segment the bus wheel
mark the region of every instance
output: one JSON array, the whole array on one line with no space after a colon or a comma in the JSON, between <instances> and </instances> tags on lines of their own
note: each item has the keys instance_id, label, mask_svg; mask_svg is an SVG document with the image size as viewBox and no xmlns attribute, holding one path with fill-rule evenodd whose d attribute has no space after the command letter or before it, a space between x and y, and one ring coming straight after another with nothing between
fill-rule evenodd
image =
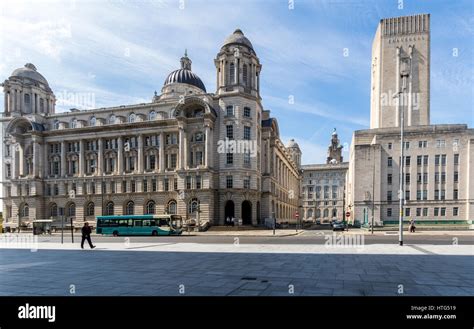
<instances>
[{"instance_id":1,"label":"bus wheel","mask_svg":"<svg viewBox=\"0 0 474 329\"><path fill-rule=\"evenodd\" d=\"M155 230L153 231L152 232L152 236L157 236L158 234L159 233Z\"/></svg>"},{"instance_id":2,"label":"bus wheel","mask_svg":"<svg viewBox=\"0 0 474 329\"><path fill-rule=\"evenodd\" d=\"M114 231L113 234L114 237L117 237L119 235L118 232L119 231Z\"/></svg>"}]
</instances>

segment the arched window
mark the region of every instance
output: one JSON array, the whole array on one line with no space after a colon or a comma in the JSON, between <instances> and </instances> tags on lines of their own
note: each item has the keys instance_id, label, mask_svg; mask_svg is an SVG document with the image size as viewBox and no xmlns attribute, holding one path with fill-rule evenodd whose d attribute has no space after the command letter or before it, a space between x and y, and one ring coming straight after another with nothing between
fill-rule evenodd
<instances>
[{"instance_id":1,"label":"arched window","mask_svg":"<svg viewBox=\"0 0 474 329\"><path fill-rule=\"evenodd\" d=\"M57 217L58 215L58 210L57 205L56 203L52 203L50 206L49 213L50 213L50 217Z\"/></svg>"},{"instance_id":2,"label":"arched window","mask_svg":"<svg viewBox=\"0 0 474 329\"><path fill-rule=\"evenodd\" d=\"M95 214L95 206L93 202L89 202L87 205L86 210L86 216L94 216Z\"/></svg>"},{"instance_id":3,"label":"arched window","mask_svg":"<svg viewBox=\"0 0 474 329\"><path fill-rule=\"evenodd\" d=\"M75 118L71 119L70 124L70 128L76 128L77 126L77 120L78 119Z\"/></svg>"},{"instance_id":4,"label":"arched window","mask_svg":"<svg viewBox=\"0 0 474 329\"><path fill-rule=\"evenodd\" d=\"M199 202L197 198L193 198L189 203L188 212L191 214L195 212L199 209Z\"/></svg>"},{"instance_id":5,"label":"arched window","mask_svg":"<svg viewBox=\"0 0 474 329\"><path fill-rule=\"evenodd\" d=\"M335 207L332 211L332 217L334 217L332 218L337 217L337 210Z\"/></svg>"},{"instance_id":6,"label":"arched window","mask_svg":"<svg viewBox=\"0 0 474 329\"><path fill-rule=\"evenodd\" d=\"M24 96L24 100L25 104L30 104L30 94L25 94Z\"/></svg>"},{"instance_id":7,"label":"arched window","mask_svg":"<svg viewBox=\"0 0 474 329\"><path fill-rule=\"evenodd\" d=\"M316 218L320 218L321 217L321 213L320 209L317 209L316 212Z\"/></svg>"},{"instance_id":8,"label":"arched window","mask_svg":"<svg viewBox=\"0 0 474 329\"><path fill-rule=\"evenodd\" d=\"M74 217L76 214L76 207L74 203L70 203L67 208L67 215L70 217Z\"/></svg>"},{"instance_id":9,"label":"arched window","mask_svg":"<svg viewBox=\"0 0 474 329\"><path fill-rule=\"evenodd\" d=\"M109 118L108 123L111 124L115 124L116 122L116 116L113 114L109 116Z\"/></svg>"},{"instance_id":10,"label":"arched window","mask_svg":"<svg viewBox=\"0 0 474 329\"><path fill-rule=\"evenodd\" d=\"M167 213L170 214L177 214L177 205L175 200L171 200L168 202L167 209Z\"/></svg>"},{"instance_id":11,"label":"arched window","mask_svg":"<svg viewBox=\"0 0 474 329\"><path fill-rule=\"evenodd\" d=\"M329 212L328 209L324 209L323 216L325 218L327 218L329 216Z\"/></svg>"},{"instance_id":12,"label":"arched window","mask_svg":"<svg viewBox=\"0 0 474 329\"><path fill-rule=\"evenodd\" d=\"M245 63L243 66L243 82L244 86L247 86L248 82L248 77L247 66Z\"/></svg>"},{"instance_id":13,"label":"arched window","mask_svg":"<svg viewBox=\"0 0 474 329\"><path fill-rule=\"evenodd\" d=\"M90 118L89 125L93 127L94 126L96 126L96 118L97 117L93 116Z\"/></svg>"},{"instance_id":14,"label":"arched window","mask_svg":"<svg viewBox=\"0 0 474 329\"><path fill-rule=\"evenodd\" d=\"M114 203L112 202L108 202L106 206L105 213L105 215L109 216L114 215Z\"/></svg>"},{"instance_id":15,"label":"arched window","mask_svg":"<svg viewBox=\"0 0 474 329\"><path fill-rule=\"evenodd\" d=\"M53 124L53 128L54 130L58 130L59 128L59 120L54 120Z\"/></svg>"},{"instance_id":16,"label":"arched window","mask_svg":"<svg viewBox=\"0 0 474 329\"><path fill-rule=\"evenodd\" d=\"M130 123L134 123L136 119L136 115L134 113L130 113L132 114L129 114L128 118L128 122Z\"/></svg>"},{"instance_id":17,"label":"arched window","mask_svg":"<svg viewBox=\"0 0 474 329\"><path fill-rule=\"evenodd\" d=\"M134 203L133 201L129 201L126 205L125 212L126 215L133 215L134 213Z\"/></svg>"},{"instance_id":18,"label":"arched window","mask_svg":"<svg viewBox=\"0 0 474 329\"><path fill-rule=\"evenodd\" d=\"M230 63L229 68L230 72L229 73L229 84L234 84L235 82L235 67L234 63Z\"/></svg>"},{"instance_id":19,"label":"arched window","mask_svg":"<svg viewBox=\"0 0 474 329\"><path fill-rule=\"evenodd\" d=\"M152 110L149 114L149 118L150 122L151 120L155 120L157 117L157 116L156 112Z\"/></svg>"},{"instance_id":20,"label":"arched window","mask_svg":"<svg viewBox=\"0 0 474 329\"><path fill-rule=\"evenodd\" d=\"M28 217L29 215L29 208L28 204L24 204L22 208L21 209L20 216L23 217Z\"/></svg>"},{"instance_id":21,"label":"arched window","mask_svg":"<svg viewBox=\"0 0 474 329\"><path fill-rule=\"evenodd\" d=\"M155 206L156 206L154 201L152 200L151 200L147 202L146 207L146 214L155 214Z\"/></svg>"}]
</instances>

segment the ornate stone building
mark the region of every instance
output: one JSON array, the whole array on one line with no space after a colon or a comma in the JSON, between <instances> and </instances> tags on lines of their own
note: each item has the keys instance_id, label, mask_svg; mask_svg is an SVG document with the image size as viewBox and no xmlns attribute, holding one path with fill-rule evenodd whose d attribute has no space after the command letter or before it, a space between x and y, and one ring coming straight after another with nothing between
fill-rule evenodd
<instances>
[{"instance_id":1,"label":"ornate stone building","mask_svg":"<svg viewBox=\"0 0 474 329\"><path fill-rule=\"evenodd\" d=\"M55 223L62 214L79 226L85 220L93 222L96 215L160 213L178 213L186 219L196 218L199 209L199 220L220 226L228 215L242 220L244 225L257 225L274 214L280 221L292 216L299 206L299 189L300 178L298 169L301 153L297 156L280 141L277 120L262 108L260 92L260 74L262 66L251 43L239 29L225 39L214 61L216 69L216 93L209 93L201 80L192 70L192 62L186 53L181 59L181 68L170 73L165 81L160 94L155 93L150 103L55 113L55 96L47 81L31 63L15 70L3 84L5 99L2 119L3 203L6 227L31 227L33 220L52 219Z\"/></svg>"},{"instance_id":2,"label":"ornate stone building","mask_svg":"<svg viewBox=\"0 0 474 329\"><path fill-rule=\"evenodd\" d=\"M344 211L346 175L348 168L348 162L343 162L342 151L343 147L340 142L335 128L331 137L331 142L328 148L328 154L326 164L311 164L302 166L302 218L307 221L311 221L319 223L328 223L332 220L344 220Z\"/></svg>"},{"instance_id":3,"label":"ornate stone building","mask_svg":"<svg viewBox=\"0 0 474 329\"><path fill-rule=\"evenodd\" d=\"M405 220L416 219L418 223L433 224L470 224L474 218L474 130L463 124L444 124L430 125L430 74L430 15L414 15L384 19L380 21L373 43L372 58L371 129L355 131L352 139L347 189L347 210L351 210L351 220L370 223L373 217L375 226L399 223L399 199L402 198L404 203L403 212ZM401 137L402 111L404 120L404 161L401 160ZM400 166L404 162L404 175L400 177ZM404 186L400 193L400 178Z\"/></svg>"}]
</instances>

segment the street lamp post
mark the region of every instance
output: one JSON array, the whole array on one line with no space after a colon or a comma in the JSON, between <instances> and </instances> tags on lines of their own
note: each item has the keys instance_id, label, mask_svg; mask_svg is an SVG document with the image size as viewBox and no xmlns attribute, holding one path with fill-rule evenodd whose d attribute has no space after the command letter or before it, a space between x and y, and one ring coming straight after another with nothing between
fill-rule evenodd
<instances>
[{"instance_id":1,"label":"street lamp post","mask_svg":"<svg viewBox=\"0 0 474 329\"><path fill-rule=\"evenodd\" d=\"M408 78L411 74L411 53L412 49L410 46L410 56L406 57L400 58L400 48L397 48L397 54L400 59L400 70L399 74L402 79L402 85L399 92L393 97L398 97L398 107L400 114L400 145L401 149L400 164L399 191L399 245L403 247L403 223L404 213L403 215L405 196L405 187L404 166L405 168L404 149L405 145L404 138L404 109L401 105L401 95L406 92L407 86L407 82Z\"/></svg>"},{"instance_id":2,"label":"street lamp post","mask_svg":"<svg viewBox=\"0 0 474 329\"><path fill-rule=\"evenodd\" d=\"M375 144L372 144L373 154L372 159L373 163L372 172L372 205L371 224L371 234L374 234L374 218L375 198Z\"/></svg>"}]
</instances>

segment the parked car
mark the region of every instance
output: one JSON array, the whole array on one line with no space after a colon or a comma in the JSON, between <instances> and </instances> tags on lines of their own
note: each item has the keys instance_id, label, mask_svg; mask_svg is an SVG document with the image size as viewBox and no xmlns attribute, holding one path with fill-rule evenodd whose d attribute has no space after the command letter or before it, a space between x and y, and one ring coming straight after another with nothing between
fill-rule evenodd
<instances>
[{"instance_id":1,"label":"parked car","mask_svg":"<svg viewBox=\"0 0 474 329\"><path fill-rule=\"evenodd\" d=\"M345 223L341 221L336 221L332 223L333 231L344 231L347 227L346 223Z\"/></svg>"}]
</instances>

